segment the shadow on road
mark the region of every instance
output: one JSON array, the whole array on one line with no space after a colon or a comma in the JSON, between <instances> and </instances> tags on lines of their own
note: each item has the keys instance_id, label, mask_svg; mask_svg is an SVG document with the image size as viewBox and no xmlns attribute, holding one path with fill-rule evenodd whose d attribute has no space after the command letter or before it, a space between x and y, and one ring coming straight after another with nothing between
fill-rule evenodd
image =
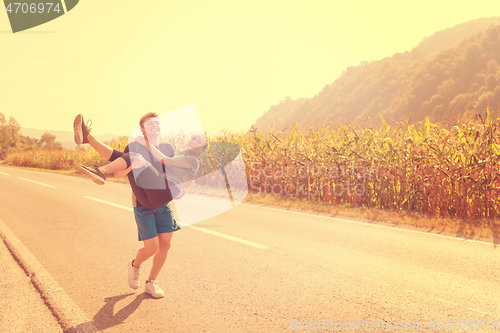
<instances>
[{"instance_id":1,"label":"shadow on road","mask_svg":"<svg viewBox=\"0 0 500 333\"><path fill-rule=\"evenodd\" d=\"M95 332L95 328L100 331L123 323L124 320L128 318L131 314L135 312L143 300L150 297L145 293L140 294L129 304L114 314L114 308L117 302L127 297L136 294L132 293L117 296L104 298L106 303L95 315L92 322L83 323L65 330L66 333L75 332Z\"/></svg>"}]
</instances>

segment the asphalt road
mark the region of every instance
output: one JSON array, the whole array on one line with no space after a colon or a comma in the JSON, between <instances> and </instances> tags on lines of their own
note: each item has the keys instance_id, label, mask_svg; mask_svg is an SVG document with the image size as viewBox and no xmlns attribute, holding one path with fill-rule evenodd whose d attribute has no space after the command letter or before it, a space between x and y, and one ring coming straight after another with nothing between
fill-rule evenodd
<instances>
[{"instance_id":1,"label":"asphalt road","mask_svg":"<svg viewBox=\"0 0 500 333\"><path fill-rule=\"evenodd\" d=\"M131 193L129 185L114 183L99 186L84 178L5 167L0 167L0 218L34 255L94 324L103 332L318 332L383 330L391 324L392 329L427 331L430 322L439 326L431 332L487 331L485 325L500 324L500 268L499 249L492 243L467 240L420 231L242 204L222 214L176 232L167 262L158 280L167 295L162 299L154 299L142 292L151 262L143 265L140 290L134 291L128 287L126 265L140 248L131 206ZM193 211L219 205L219 200L212 198L200 198Z\"/></svg>"}]
</instances>

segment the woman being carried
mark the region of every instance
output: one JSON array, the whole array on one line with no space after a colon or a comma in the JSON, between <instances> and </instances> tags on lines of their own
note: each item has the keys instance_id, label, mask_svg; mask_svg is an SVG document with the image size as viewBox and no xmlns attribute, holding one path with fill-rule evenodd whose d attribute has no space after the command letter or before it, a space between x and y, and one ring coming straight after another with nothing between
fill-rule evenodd
<instances>
[{"instance_id":1,"label":"woman being carried","mask_svg":"<svg viewBox=\"0 0 500 333\"><path fill-rule=\"evenodd\" d=\"M186 145L184 154L172 157L167 157L153 145L152 145L142 137L137 137L136 142L148 148L151 157L165 165L165 171L164 175L160 175L156 169L151 166L150 162L139 153L125 153L110 163L104 166L91 168L81 165L75 165L76 169L82 174L90 178L98 184L103 184L106 178L106 174L114 174L118 177L122 177L132 170L137 185L145 190L146 198L136 198L142 201L152 202L158 199L158 187L163 185L163 190L170 191L172 199L181 199L185 192L184 187L191 184L199 168L199 164L198 157L205 151L207 144L203 136L197 134L190 137ZM168 183L168 188L165 188L164 183L165 178Z\"/></svg>"}]
</instances>

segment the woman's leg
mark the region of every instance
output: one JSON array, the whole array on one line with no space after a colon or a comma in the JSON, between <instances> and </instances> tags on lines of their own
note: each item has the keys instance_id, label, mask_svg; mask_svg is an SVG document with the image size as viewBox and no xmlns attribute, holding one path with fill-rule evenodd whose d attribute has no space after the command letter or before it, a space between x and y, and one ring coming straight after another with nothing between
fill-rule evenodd
<instances>
[{"instance_id":1,"label":"woman's leg","mask_svg":"<svg viewBox=\"0 0 500 333\"><path fill-rule=\"evenodd\" d=\"M127 163L124 158L124 156L129 154L124 154L123 156L115 160L104 166L99 167L99 169L102 173L106 174L110 174L121 171L125 171L128 168Z\"/></svg>"},{"instance_id":2,"label":"woman's leg","mask_svg":"<svg viewBox=\"0 0 500 333\"><path fill-rule=\"evenodd\" d=\"M122 177L126 175L130 172L131 168L129 170L130 162L130 157L129 153L124 154L113 149L112 152L112 162L104 166L99 167L97 166L92 167L88 167L81 165L75 165L76 170L83 175L91 179L99 185L105 184L106 174L114 173L117 178Z\"/></svg>"},{"instance_id":3,"label":"woman's leg","mask_svg":"<svg viewBox=\"0 0 500 333\"><path fill-rule=\"evenodd\" d=\"M88 138L89 144L95 149L97 153L105 159L108 160L110 159L113 153L113 148L103 143L95 138L89 133L87 136Z\"/></svg>"}]
</instances>

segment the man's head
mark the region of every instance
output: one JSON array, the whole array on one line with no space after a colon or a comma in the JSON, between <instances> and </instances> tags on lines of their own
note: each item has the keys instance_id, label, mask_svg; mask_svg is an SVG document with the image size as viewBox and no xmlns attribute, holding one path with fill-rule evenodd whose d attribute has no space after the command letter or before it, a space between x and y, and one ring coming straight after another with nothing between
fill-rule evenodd
<instances>
[{"instance_id":1,"label":"man's head","mask_svg":"<svg viewBox=\"0 0 500 333\"><path fill-rule=\"evenodd\" d=\"M143 134L146 139L149 140L153 139L153 137L157 138L160 134L160 123L158 117L158 115L154 112L150 112L142 116L140 120L140 127Z\"/></svg>"}]
</instances>

